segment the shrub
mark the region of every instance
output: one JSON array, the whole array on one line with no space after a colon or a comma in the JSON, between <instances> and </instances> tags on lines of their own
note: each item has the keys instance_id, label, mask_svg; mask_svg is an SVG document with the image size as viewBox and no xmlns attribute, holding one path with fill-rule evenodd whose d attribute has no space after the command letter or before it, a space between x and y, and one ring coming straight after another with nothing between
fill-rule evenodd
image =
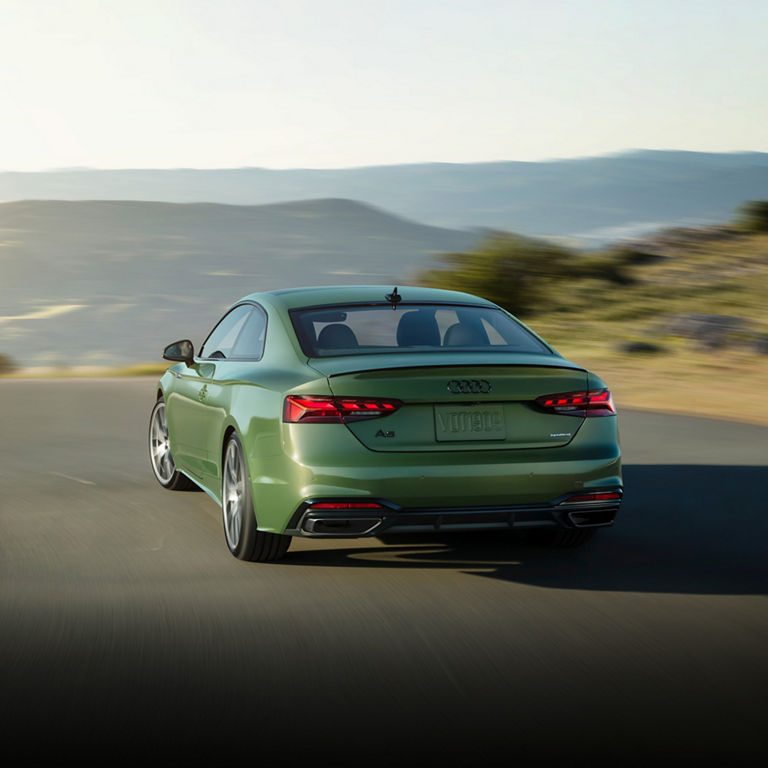
<instances>
[{"instance_id":1,"label":"shrub","mask_svg":"<svg viewBox=\"0 0 768 768\"><path fill-rule=\"evenodd\" d=\"M6 375L14 372L18 368L7 354L0 353L0 375Z\"/></svg>"},{"instance_id":2,"label":"shrub","mask_svg":"<svg viewBox=\"0 0 768 768\"><path fill-rule=\"evenodd\" d=\"M625 341L618 344L617 347L618 351L628 354L657 354L665 351L663 346L659 344L645 341Z\"/></svg>"},{"instance_id":3,"label":"shrub","mask_svg":"<svg viewBox=\"0 0 768 768\"><path fill-rule=\"evenodd\" d=\"M616 285L628 285L634 281L625 262L611 254L586 255L550 242L497 231L489 235L472 250L466 252L442 254L439 258L445 263L446 267L425 271L418 275L419 282L425 286L468 292L490 300L518 316L530 315L541 309L552 309L556 287L562 289L557 304L562 304L562 296L572 290L572 280L582 278L592 278Z\"/></svg>"},{"instance_id":4,"label":"shrub","mask_svg":"<svg viewBox=\"0 0 768 768\"><path fill-rule=\"evenodd\" d=\"M504 307L514 314L525 315L532 313L545 297L549 282L561 276L572 256L567 250L546 242L503 233L497 233L486 237L473 251L444 254L441 258L448 264L445 268L427 271L420 276L420 281L427 286L463 291L482 296Z\"/></svg>"},{"instance_id":5,"label":"shrub","mask_svg":"<svg viewBox=\"0 0 768 768\"><path fill-rule=\"evenodd\" d=\"M581 277L590 277L602 280L617 285L631 285L636 282L635 278L631 275L626 262L620 257L612 253L580 257L574 269L574 276Z\"/></svg>"},{"instance_id":6,"label":"shrub","mask_svg":"<svg viewBox=\"0 0 768 768\"><path fill-rule=\"evenodd\" d=\"M665 259L661 254L640 249L632 246L624 245L616 248L612 250L612 255L621 263L628 266L652 264Z\"/></svg>"},{"instance_id":7,"label":"shrub","mask_svg":"<svg viewBox=\"0 0 768 768\"><path fill-rule=\"evenodd\" d=\"M749 201L740 206L739 211L739 222L743 228L753 232L768 232L768 200L760 201Z\"/></svg>"}]
</instances>

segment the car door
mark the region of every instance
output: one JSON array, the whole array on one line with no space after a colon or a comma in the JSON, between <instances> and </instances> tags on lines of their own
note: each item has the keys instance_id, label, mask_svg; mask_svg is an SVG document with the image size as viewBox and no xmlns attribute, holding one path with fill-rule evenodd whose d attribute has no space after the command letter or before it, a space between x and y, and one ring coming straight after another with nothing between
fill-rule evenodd
<instances>
[{"instance_id":1,"label":"car door","mask_svg":"<svg viewBox=\"0 0 768 768\"><path fill-rule=\"evenodd\" d=\"M217 324L207 338L193 364L177 374L177 382L167 401L167 416L175 462L180 468L203 480L211 473L208 446L211 438L208 433L217 420L216 411L222 408L218 366L231 354L238 337L253 309L251 304L243 304L231 309Z\"/></svg>"},{"instance_id":2,"label":"car door","mask_svg":"<svg viewBox=\"0 0 768 768\"><path fill-rule=\"evenodd\" d=\"M249 385L241 383L244 376L249 375L262 356L265 338L267 318L263 309L257 305L250 305L250 311L243 322L231 347L223 349L224 357L216 360L215 370L207 381L207 393L200 414L205 444L202 459L202 467L207 485L212 488L219 488L221 484L221 472L222 438L225 420L231 412L233 399L236 395L237 388Z\"/></svg>"}]
</instances>

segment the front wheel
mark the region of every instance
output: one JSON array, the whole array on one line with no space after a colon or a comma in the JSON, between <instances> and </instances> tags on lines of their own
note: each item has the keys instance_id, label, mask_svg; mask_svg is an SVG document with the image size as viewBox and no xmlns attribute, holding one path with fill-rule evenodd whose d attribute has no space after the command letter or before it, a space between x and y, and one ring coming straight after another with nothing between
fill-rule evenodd
<instances>
[{"instance_id":1,"label":"front wheel","mask_svg":"<svg viewBox=\"0 0 768 768\"><path fill-rule=\"evenodd\" d=\"M152 411L148 435L150 460L154 474L159 483L166 489L182 491L198 490L196 484L176 469L170 449L169 436L164 398L160 397L157 401Z\"/></svg>"},{"instance_id":2,"label":"front wheel","mask_svg":"<svg viewBox=\"0 0 768 768\"><path fill-rule=\"evenodd\" d=\"M246 464L242 447L239 438L233 432L226 445L222 473L222 508L225 537L227 545L231 553L240 560L253 561L273 561L281 558L287 552L292 537L258 530L255 516Z\"/></svg>"}]
</instances>

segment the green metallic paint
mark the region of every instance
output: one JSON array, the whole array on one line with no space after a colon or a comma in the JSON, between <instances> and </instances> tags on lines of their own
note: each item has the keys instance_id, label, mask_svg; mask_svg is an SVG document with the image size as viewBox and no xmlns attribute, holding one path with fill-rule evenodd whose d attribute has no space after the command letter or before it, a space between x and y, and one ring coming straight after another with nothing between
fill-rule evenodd
<instances>
[{"instance_id":1,"label":"green metallic paint","mask_svg":"<svg viewBox=\"0 0 768 768\"><path fill-rule=\"evenodd\" d=\"M308 498L335 497L385 499L405 507L476 505L480 497L484 506L546 502L577 489L622 486L616 416L589 418L537 413L526 402L539 395L575 389L605 387L600 378L556 354L526 355L453 352L426 354L365 355L307 360L299 345L288 314L291 308L339 303L381 302L385 286L316 288L253 294L242 300L258 303L269 316L264 354L259 361L201 360L173 365L159 381L166 401L172 454L177 467L220 503L222 455L226 434L235 429L244 448L259 530L282 533L298 506ZM354 424L283 424L282 405L287 394L349 394L407 399L410 404L391 416ZM494 396L503 400L508 433L525 437L492 444L439 443L434 440L433 403L494 402ZM434 301L494 305L482 299L456 292L400 287L405 301ZM469 377L493 380L491 396L449 394L443 387L446 379ZM392 445L377 447L375 433L380 427L398 434ZM573 433L566 441L542 436L546 433Z\"/></svg>"}]
</instances>

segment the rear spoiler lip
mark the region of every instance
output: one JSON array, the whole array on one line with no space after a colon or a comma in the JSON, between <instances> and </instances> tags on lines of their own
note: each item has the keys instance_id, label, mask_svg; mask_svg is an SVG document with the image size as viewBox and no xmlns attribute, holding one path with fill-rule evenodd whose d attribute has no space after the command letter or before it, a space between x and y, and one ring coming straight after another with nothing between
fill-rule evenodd
<instances>
[{"instance_id":1,"label":"rear spoiler lip","mask_svg":"<svg viewBox=\"0 0 768 768\"><path fill-rule=\"evenodd\" d=\"M310 359L307 364L322 375L330 379L338 377L376 371L397 371L413 369L444 368L454 369L465 367L507 368L516 367L564 369L588 373L590 372L584 367L565 360L560 364L531 362L516 362L495 363L474 361L460 364L433 363L389 365L366 365L358 367L351 367L347 369L334 372L326 371L314 364L316 359ZM335 358L325 358L329 360Z\"/></svg>"}]
</instances>

